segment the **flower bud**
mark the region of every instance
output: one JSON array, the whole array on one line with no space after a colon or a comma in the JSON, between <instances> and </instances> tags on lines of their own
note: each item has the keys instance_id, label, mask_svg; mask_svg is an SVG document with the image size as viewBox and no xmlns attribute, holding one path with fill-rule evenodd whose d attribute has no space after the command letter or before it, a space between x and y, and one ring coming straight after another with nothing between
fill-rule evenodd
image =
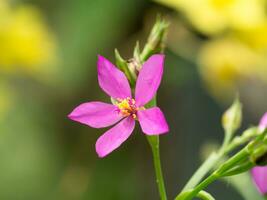
<instances>
[{"instance_id":1,"label":"flower bud","mask_svg":"<svg viewBox=\"0 0 267 200\"><path fill-rule=\"evenodd\" d=\"M120 55L118 50L116 48L115 50L115 54L116 64L118 68L122 71L123 71L130 83L131 87L133 87L136 80L136 73L132 72L128 65L127 61L123 59Z\"/></svg>"},{"instance_id":2,"label":"flower bud","mask_svg":"<svg viewBox=\"0 0 267 200\"><path fill-rule=\"evenodd\" d=\"M222 124L225 131L225 132L229 134L229 133L232 134L240 127L242 119L242 105L239 100L238 97L231 106L223 115L222 120Z\"/></svg>"},{"instance_id":3,"label":"flower bud","mask_svg":"<svg viewBox=\"0 0 267 200\"><path fill-rule=\"evenodd\" d=\"M134 74L132 75L136 78L138 74L140 69L141 69L142 65L137 59L133 58L131 59L130 59L127 61L129 70L130 70L131 74Z\"/></svg>"},{"instance_id":4,"label":"flower bud","mask_svg":"<svg viewBox=\"0 0 267 200\"><path fill-rule=\"evenodd\" d=\"M142 62L144 62L146 60L153 54L161 52L164 48L164 41L169 24L168 22L158 17L158 18L149 35L148 40L140 56Z\"/></svg>"},{"instance_id":5,"label":"flower bud","mask_svg":"<svg viewBox=\"0 0 267 200\"><path fill-rule=\"evenodd\" d=\"M133 54L133 58L139 62L140 64L141 62L140 53L141 55L140 50L140 46L138 41L137 41L135 46Z\"/></svg>"}]
</instances>

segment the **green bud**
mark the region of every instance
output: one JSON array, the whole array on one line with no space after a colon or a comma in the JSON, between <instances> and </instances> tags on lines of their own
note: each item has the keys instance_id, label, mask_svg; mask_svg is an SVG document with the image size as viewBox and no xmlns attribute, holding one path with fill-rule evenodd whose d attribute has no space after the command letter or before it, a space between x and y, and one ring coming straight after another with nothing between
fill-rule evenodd
<instances>
[{"instance_id":1,"label":"green bud","mask_svg":"<svg viewBox=\"0 0 267 200\"><path fill-rule=\"evenodd\" d=\"M140 46L138 41L137 40L136 45L134 49L133 58L139 62L140 63L141 63L140 52Z\"/></svg>"},{"instance_id":2,"label":"green bud","mask_svg":"<svg viewBox=\"0 0 267 200\"><path fill-rule=\"evenodd\" d=\"M116 64L118 68L122 71L123 71L130 83L131 87L133 87L135 83L136 79L136 74L130 70L128 65L127 61L123 59L120 55L118 50L116 48L115 50L115 54Z\"/></svg>"},{"instance_id":3,"label":"green bud","mask_svg":"<svg viewBox=\"0 0 267 200\"><path fill-rule=\"evenodd\" d=\"M242 119L242 105L237 97L236 99L229 109L223 114L222 121L222 125L224 129L227 134L231 134L231 135L240 127Z\"/></svg>"},{"instance_id":4,"label":"green bud","mask_svg":"<svg viewBox=\"0 0 267 200\"><path fill-rule=\"evenodd\" d=\"M142 65L141 64L137 59L133 58L131 60L130 58L127 62L128 66L128 70L129 69L131 73L135 78L135 80L137 76L139 72L139 69L140 71Z\"/></svg>"},{"instance_id":5,"label":"green bud","mask_svg":"<svg viewBox=\"0 0 267 200\"><path fill-rule=\"evenodd\" d=\"M164 47L164 42L167 30L169 26L169 23L161 18L162 17L158 17L156 22L152 29L148 38L148 40L140 56L142 62L146 61L151 55L156 53L160 53L163 51Z\"/></svg>"},{"instance_id":6,"label":"green bud","mask_svg":"<svg viewBox=\"0 0 267 200\"><path fill-rule=\"evenodd\" d=\"M123 59L120 54L118 50L116 48L115 50L115 55L116 63L117 67L123 71L126 70L123 68L127 67L127 63L126 60Z\"/></svg>"}]
</instances>

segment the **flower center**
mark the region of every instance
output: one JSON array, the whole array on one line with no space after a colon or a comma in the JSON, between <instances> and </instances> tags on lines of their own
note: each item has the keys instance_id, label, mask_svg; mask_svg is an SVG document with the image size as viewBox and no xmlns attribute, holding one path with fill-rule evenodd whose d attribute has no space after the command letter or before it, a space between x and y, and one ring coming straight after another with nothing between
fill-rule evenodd
<instances>
[{"instance_id":1,"label":"flower center","mask_svg":"<svg viewBox=\"0 0 267 200\"><path fill-rule=\"evenodd\" d=\"M139 109L136 105L135 102L135 100L128 97L129 98L123 99L118 98L117 101L116 105L120 114L125 117L126 117L131 115L135 120L137 117L137 115L136 114Z\"/></svg>"}]
</instances>

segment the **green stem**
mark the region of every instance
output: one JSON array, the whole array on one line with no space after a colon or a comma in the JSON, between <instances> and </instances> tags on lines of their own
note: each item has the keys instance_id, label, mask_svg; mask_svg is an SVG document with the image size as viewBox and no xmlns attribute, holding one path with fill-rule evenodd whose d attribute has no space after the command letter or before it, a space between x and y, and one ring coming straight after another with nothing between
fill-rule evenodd
<instances>
[{"instance_id":1,"label":"green stem","mask_svg":"<svg viewBox=\"0 0 267 200\"><path fill-rule=\"evenodd\" d=\"M165 187L164 180L162 172L160 157L159 140L159 136L147 136L152 151L154 164L156 176L156 180L158 187L159 192L161 200L167 200L166 190Z\"/></svg>"},{"instance_id":2,"label":"green stem","mask_svg":"<svg viewBox=\"0 0 267 200\"><path fill-rule=\"evenodd\" d=\"M151 147L152 152L153 156L154 165L156 176L156 180L158 187L159 192L161 200L167 200L166 190L165 187L164 180L162 172L160 157L159 139L159 135L156 135L152 136L147 136L147 139ZM156 100L156 96L148 103L147 103L145 107L148 108L153 107L157 105Z\"/></svg>"},{"instance_id":3,"label":"green stem","mask_svg":"<svg viewBox=\"0 0 267 200\"><path fill-rule=\"evenodd\" d=\"M221 149L223 149L224 150L229 144L232 138L233 133L229 131L228 130L225 134L225 135Z\"/></svg>"},{"instance_id":4,"label":"green stem","mask_svg":"<svg viewBox=\"0 0 267 200\"><path fill-rule=\"evenodd\" d=\"M147 139L150 145L152 152L153 157L154 165L156 176L156 183L157 183L160 196L161 200L167 200L166 190L165 187L164 180L162 172L160 157L159 136L157 135L153 136L147 136ZM148 108L153 107L157 105L156 100L156 95L150 102L146 104L146 108Z\"/></svg>"},{"instance_id":5,"label":"green stem","mask_svg":"<svg viewBox=\"0 0 267 200\"><path fill-rule=\"evenodd\" d=\"M246 149L248 148L243 148L243 149L229 159L223 164L214 172L216 172L221 175L225 172L232 168L234 166L241 161L245 159L246 159L249 154L248 150Z\"/></svg>"},{"instance_id":6,"label":"green stem","mask_svg":"<svg viewBox=\"0 0 267 200\"><path fill-rule=\"evenodd\" d=\"M141 62L140 64L146 61L152 54L162 52L164 49L163 43L164 41L164 37L166 33L168 27L168 23L164 20L159 17L153 27L150 34L147 42L141 54L139 56L139 49L138 44L134 53L136 58L137 56L139 61L139 58ZM160 157L159 140L159 136L157 135L155 136L147 136L148 141L151 147L152 152L153 156L154 165L156 176L156 180L161 200L167 200L166 190L165 187L164 180L162 172ZM145 107L148 108L156 106L156 96L148 103L147 103Z\"/></svg>"},{"instance_id":7,"label":"green stem","mask_svg":"<svg viewBox=\"0 0 267 200\"><path fill-rule=\"evenodd\" d=\"M225 150L222 144L222 147L217 151L219 152L213 152L204 162L193 175L187 183L183 189L182 192L186 191L186 190L194 188L214 167L216 165L218 165L218 163L222 158L225 154L226 153Z\"/></svg>"},{"instance_id":8,"label":"green stem","mask_svg":"<svg viewBox=\"0 0 267 200\"><path fill-rule=\"evenodd\" d=\"M215 200L215 198L210 194L202 190L202 191L199 192L197 196L198 197L202 199L203 200Z\"/></svg>"},{"instance_id":9,"label":"green stem","mask_svg":"<svg viewBox=\"0 0 267 200\"><path fill-rule=\"evenodd\" d=\"M217 173L213 173L193 189L191 193L190 191L190 194L183 200L190 200L194 197L198 195L199 192L205 188L210 184L216 180L217 180L218 176ZM174 199L176 200L180 200L179 197L179 196Z\"/></svg>"},{"instance_id":10,"label":"green stem","mask_svg":"<svg viewBox=\"0 0 267 200\"><path fill-rule=\"evenodd\" d=\"M193 189L191 191L186 197L184 200L190 200L194 197L202 190L203 190L210 184L219 178L223 176L225 172L226 172L238 163L246 158L249 154L248 150L247 148L243 148L242 150L229 159L223 164L215 171L209 176L205 179ZM180 200L179 195L178 195L175 200Z\"/></svg>"},{"instance_id":11,"label":"green stem","mask_svg":"<svg viewBox=\"0 0 267 200\"><path fill-rule=\"evenodd\" d=\"M203 200L215 200L215 199L212 195L207 192L203 190L201 190L197 195L196 193L196 197L197 197ZM187 190L189 191L186 191L182 193L177 197L176 196L176 200L184 200L188 199L189 196L192 196L190 194L192 190Z\"/></svg>"},{"instance_id":12,"label":"green stem","mask_svg":"<svg viewBox=\"0 0 267 200\"><path fill-rule=\"evenodd\" d=\"M198 169L190 179L185 186L182 191L182 192L195 187L204 177L214 166L214 165L218 163L218 161L221 157L217 153L213 152Z\"/></svg>"},{"instance_id":13,"label":"green stem","mask_svg":"<svg viewBox=\"0 0 267 200\"><path fill-rule=\"evenodd\" d=\"M238 136L233 139L232 142L229 142L229 137L224 139L223 145L222 146L218 152L213 152L204 162L189 180L183 189L182 192L195 187L206 175L210 171L214 168L215 165L217 165L219 160L227 154L239 146L246 143L250 140L258 135L257 127L252 127L241 136ZM227 134L225 135L229 135L231 134Z\"/></svg>"},{"instance_id":14,"label":"green stem","mask_svg":"<svg viewBox=\"0 0 267 200\"><path fill-rule=\"evenodd\" d=\"M253 127L247 130L240 136L236 136L228 145L225 149L225 154L229 153L230 152L235 149L235 148L244 144L248 142L259 135L258 129L257 127Z\"/></svg>"}]
</instances>

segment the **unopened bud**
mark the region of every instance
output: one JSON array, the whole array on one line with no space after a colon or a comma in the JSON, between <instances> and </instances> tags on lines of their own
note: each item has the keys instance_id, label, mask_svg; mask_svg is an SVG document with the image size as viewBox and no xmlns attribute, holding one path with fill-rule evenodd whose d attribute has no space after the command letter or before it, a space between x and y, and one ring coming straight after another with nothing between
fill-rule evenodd
<instances>
[{"instance_id":1,"label":"unopened bud","mask_svg":"<svg viewBox=\"0 0 267 200\"><path fill-rule=\"evenodd\" d=\"M127 61L122 58L119 53L117 49L115 49L115 54L116 64L118 68L122 71L123 71L130 83L132 87L133 87L136 80L136 73L131 70L128 65Z\"/></svg>"},{"instance_id":2,"label":"unopened bud","mask_svg":"<svg viewBox=\"0 0 267 200\"><path fill-rule=\"evenodd\" d=\"M140 56L142 62L146 61L152 54L159 53L163 51L164 47L164 41L169 24L168 22L158 17L158 18L154 26L153 27L151 32L148 38L148 40Z\"/></svg>"},{"instance_id":3,"label":"unopened bud","mask_svg":"<svg viewBox=\"0 0 267 200\"><path fill-rule=\"evenodd\" d=\"M133 58L139 62L140 64L141 62L140 54L141 54L140 50L140 46L138 41L137 41L135 46L133 54Z\"/></svg>"},{"instance_id":4,"label":"unopened bud","mask_svg":"<svg viewBox=\"0 0 267 200\"><path fill-rule=\"evenodd\" d=\"M232 134L240 127L242 119L242 105L239 100L238 97L231 106L223 115L222 120L222 124L224 129L226 133L230 133Z\"/></svg>"},{"instance_id":5,"label":"unopened bud","mask_svg":"<svg viewBox=\"0 0 267 200\"><path fill-rule=\"evenodd\" d=\"M142 66L142 64L137 60L133 58L131 59L130 59L127 61L128 67L131 73L135 75L136 78Z\"/></svg>"}]
</instances>

